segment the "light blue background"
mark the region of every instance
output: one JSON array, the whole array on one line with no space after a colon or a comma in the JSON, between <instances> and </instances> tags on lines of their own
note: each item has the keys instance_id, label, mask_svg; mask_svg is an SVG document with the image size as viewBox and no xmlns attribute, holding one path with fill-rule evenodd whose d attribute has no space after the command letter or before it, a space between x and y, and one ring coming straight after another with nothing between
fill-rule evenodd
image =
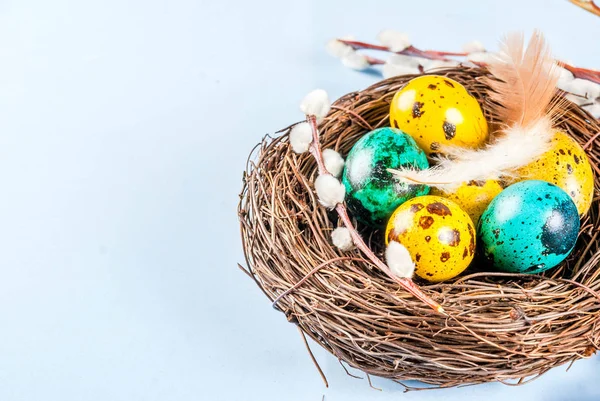
<instances>
[{"instance_id":1,"label":"light blue background","mask_svg":"<svg viewBox=\"0 0 600 401\"><path fill-rule=\"evenodd\" d=\"M235 212L246 154L261 137L302 118L297 105L306 92L321 86L334 98L374 82L378 77L345 69L323 49L328 39L350 33L371 42L381 28L392 28L410 33L418 47L455 50L474 38L493 48L500 35L508 30L542 28L558 56L586 67L600 67L600 19L562 0L442 1L205 1L130 1L4 0L0 2L0 287L0 400L54 401L97 400L322 400L438 400L589 400L598 397L598 358L577 362L568 374L562 367L523 388L490 385L438 392L401 393L401 386L381 379L373 380L384 392L371 390L366 381L348 378L335 359L313 343L313 349L331 384L326 390L309 359L295 327L273 309L255 285L235 265L243 261Z\"/></svg>"}]
</instances>

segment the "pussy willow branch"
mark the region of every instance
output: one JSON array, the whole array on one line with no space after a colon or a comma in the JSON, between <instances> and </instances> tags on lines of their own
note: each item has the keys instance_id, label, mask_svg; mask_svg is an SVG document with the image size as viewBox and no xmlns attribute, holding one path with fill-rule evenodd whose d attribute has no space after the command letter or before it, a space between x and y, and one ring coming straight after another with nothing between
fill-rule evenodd
<instances>
[{"instance_id":1,"label":"pussy willow branch","mask_svg":"<svg viewBox=\"0 0 600 401\"><path fill-rule=\"evenodd\" d=\"M467 56L467 53L461 52L450 52L426 50L426 51L421 50L411 45L402 51L394 52L389 48L385 46L369 44L365 42L348 40L338 39L341 42L351 47L355 50L365 49L385 51L404 55L424 58L434 60L449 61L448 56Z\"/></svg>"},{"instance_id":2,"label":"pussy willow branch","mask_svg":"<svg viewBox=\"0 0 600 401\"><path fill-rule=\"evenodd\" d=\"M354 244L366 255L368 259L392 279L417 298L429 306L438 313L445 314L444 310L441 305L423 293L417 285L409 278L401 278L397 277L391 272L390 268L377 257L363 240L353 225L347 211L346 206L342 203L338 203L335 208L342 221L351 234ZM313 135L313 140L310 146L309 150L317 162L319 175L331 175L326 169L322 155L317 125L315 116L307 115L307 121L311 127Z\"/></svg>"},{"instance_id":3,"label":"pussy willow branch","mask_svg":"<svg viewBox=\"0 0 600 401\"><path fill-rule=\"evenodd\" d=\"M355 50L359 50L364 49L381 51L415 57L419 57L432 60L451 61L447 56L458 57L465 57L469 54L465 52L452 52L428 50L424 51L414 47L410 46L403 50L398 52L394 52L390 48L385 46L372 44L360 41L353 41L341 39L337 40L351 47ZM569 65L562 62L563 67L572 73L574 77L591 81L600 84L600 71L582 68ZM371 65L376 65L385 64L385 61L377 58L366 56L367 62ZM593 6L600 17L600 8L594 4ZM481 67L486 65L482 62L472 62ZM569 0L576 4L576 0Z\"/></svg>"},{"instance_id":4,"label":"pussy willow branch","mask_svg":"<svg viewBox=\"0 0 600 401\"><path fill-rule=\"evenodd\" d=\"M563 68L567 69L569 71L577 78L584 79L596 83L600 84L600 71L571 66L570 64L562 63Z\"/></svg>"},{"instance_id":5,"label":"pussy willow branch","mask_svg":"<svg viewBox=\"0 0 600 401\"><path fill-rule=\"evenodd\" d=\"M569 0L571 3L597 16L600 16L600 7L599 7L595 4L593 0Z\"/></svg>"}]
</instances>

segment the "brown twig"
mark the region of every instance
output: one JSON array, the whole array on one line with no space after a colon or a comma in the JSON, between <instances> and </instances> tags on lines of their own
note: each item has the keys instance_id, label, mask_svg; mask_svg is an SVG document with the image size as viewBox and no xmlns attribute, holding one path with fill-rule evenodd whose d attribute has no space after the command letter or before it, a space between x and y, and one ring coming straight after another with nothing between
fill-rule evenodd
<instances>
[{"instance_id":1,"label":"brown twig","mask_svg":"<svg viewBox=\"0 0 600 401\"><path fill-rule=\"evenodd\" d=\"M380 59L369 56L364 56L366 60L371 66L376 65L381 65L385 64L385 61Z\"/></svg>"},{"instance_id":2,"label":"brown twig","mask_svg":"<svg viewBox=\"0 0 600 401\"><path fill-rule=\"evenodd\" d=\"M402 51L394 52L387 46L371 44L366 42L340 39L337 40L351 47L355 50L359 50L363 49L374 50L389 52L408 56L419 57L432 60L450 61L449 57L466 57L470 53L464 52L451 52L431 50L421 50L411 45ZM591 81L600 84L600 71L572 66L563 62L559 62L563 67L573 73L574 77ZM592 2L587 2L575 0L569 0L577 5L583 4L587 4L591 12L600 13L600 8ZM384 60L368 56L364 56L370 65L379 65L386 64ZM476 66L483 67L487 65L483 62L473 62Z\"/></svg>"},{"instance_id":3,"label":"brown twig","mask_svg":"<svg viewBox=\"0 0 600 401\"><path fill-rule=\"evenodd\" d=\"M367 257L367 258L389 277L413 295L428 305L435 311L442 314L445 314L443 307L436 302L421 291L417 285L410 278L400 278L395 276L386 264L378 258L364 241L353 225L344 203L338 203L335 209L351 235L354 243ZM313 141L310 147L310 152L317 162L319 175L332 175L326 170L322 154L318 129L315 116L307 115L307 121L311 126L313 134Z\"/></svg>"},{"instance_id":4,"label":"brown twig","mask_svg":"<svg viewBox=\"0 0 600 401\"><path fill-rule=\"evenodd\" d=\"M571 3L597 16L600 16L600 7L599 7L595 4L593 0L569 0Z\"/></svg>"},{"instance_id":5,"label":"brown twig","mask_svg":"<svg viewBox=\"0 0 600 401\"><path fill-rule=\"evenodd\" d=\"M569 71L573 74L575 78L585 79L600 84L600 71L582 68L569 65L565 63L561 63L563 67Z\"/></svg>"},{"instance_id":6,"label":"brown twig","mask_svg":"<svg viewBox=\"0 0 600 401\"><path fill-rule=\"evenodd\" d=\"M600 135L600 131L595 134L586 142L585 143L582 147L584 150L590 147L594 142Z\"/></svg>"},{"instance_id":7,"label":"brown twig","mask_svg":"<svg viewBox=\"0 0 600 401\"><path fill-rule=\"evenodd\" d=\"M298 330L301 335L306 348L308 351L311 359L313 363L316 367L324 383L327 388L329 387L328 382L328 381L325 375L313 354L311 350L305 335L301 328L297 326Z\"/></svg>"},{"instance_id":8,"label":"brown twig","mask_svg":"<svg viewBox=\"0 0 600 401\"><path fill-rule=\"evenodd\" d=\"M346 108L338 106L332 106L332 109L342 110L356 118L359 121L369 130L373 130L373 128L366 120L356 113Z\"/></svg>"},{"instance_id":9,"label":"brown twig","mask_svg":"<svg viewBox=\"0 0 600 401\"><path fill-rule=\"evenodd\" d=\"M461 52L449 52L428 50L424 51L417 48L412 45L403 50L395 52L390 49L388 46L376 45L360 41L339 39L337 40L351 47L356 50L365 49L382 51L395 53L396 54L418 57L434 60L448 61L447 56L467 56L467 53Z\"/></svg>"},{"instance_id":10,"label":"brown twig","mask_svg":"<svg viewBox=\"0 0 600 401\"><path fill-rule=\"evenodd\" d=\"M352 260L361 261L357 258L347 257L339 257L332 259L328 260L318 265L305 275L304 277L291 287L279 295L272 303L273 308L277 309L277 305L280 300L285 297L298 288L310 278L314 274L324 267L332 263L333 263L345 260Z\"/></svg>"}]
</instances>

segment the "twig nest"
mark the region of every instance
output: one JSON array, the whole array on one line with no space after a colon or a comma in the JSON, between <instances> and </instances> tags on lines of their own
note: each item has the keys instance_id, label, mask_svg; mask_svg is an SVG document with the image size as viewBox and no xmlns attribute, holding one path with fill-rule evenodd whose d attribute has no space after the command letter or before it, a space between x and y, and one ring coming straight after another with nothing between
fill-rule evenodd
<instances>
[{"instance_id":1,"label":"twig nest","mask_svg":"<svg viewBox=\"0 0 600 401\"><path fill-rule=\"evenodd\" d=\"M295 285L295 289L279 299L275 306L282 312L281 318L294 322L308 335L346 364L370 374L402 381L416 380L442 387L498 381L514 384L532 379L552 368L593 354L600 341L600 302L597 297L600 285L596 262L600 256L599 237L593 227L600 226L598 199L592 201L574 249L568 258L553 269L539 275L522 275L511 273L489 274L494 269L484 260L476 260L464 275L446 282L421 285L422 291L443 305L450 318L437 314L365 260L359 262L360 252L350 258L334 245L329 233L341 223L334 214L320 206L311 183L318 170L310 154L289 158L288 134L274 138L267 136L248 165L239 208L243 243L250 273L269 299L273 300ZM398 76L378 83L363 91L349 94L337 101L319 127L323 149L336 148L344 155L369 131L348 109L376 129L389 124L385 119L394 94L415 76ZM600 125L579 107L569 104L563 107L566 117L559 120L559 129L582 145L592 140L584 151L592 164L600 162L600 138L591 140L600 130ZM479 102L488 121L498 123L487 86L481 81L483 70L456 68L437 73L461 83ZM373 252L382 257L389 253L382 243L382 232L358 223L358 229ZM327 197L329 207L342 200L344 192L335 177L329 176L328 180L335 195ZM408 264L405 260L394 270L400 274ZM600 184L596 175L593 186L600 192ZM339 333L360 333L360 342L356 336ZM395 264L393 256L385 260L391 265ZM470 239L461 235L461 245Z\"/></svg>"}]
</instances>

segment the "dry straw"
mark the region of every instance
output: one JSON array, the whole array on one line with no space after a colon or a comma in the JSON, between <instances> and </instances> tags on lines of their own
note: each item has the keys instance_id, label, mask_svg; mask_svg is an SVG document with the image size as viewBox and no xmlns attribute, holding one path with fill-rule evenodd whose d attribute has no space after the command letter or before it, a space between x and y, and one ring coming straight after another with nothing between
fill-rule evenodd
<instances>
[{"instance_id":1,"label":"dry straw","mask_svg":"<svg viewBox=\"0 0 600 401\"><path fill-rule=\"evenodd\" d=\"M590 356L600 347L600 272L596 267L600 258L598 223L600 219L598 199L594 199L590 212L582 219L580 236L576 248L566 262L543 275L526 275L495 273L483 264L475 262L468 272L461 277L441 284L422 284L421 289L444 307L449 316L439 315L416 299L376 268L358 250L343 252L331 245L331 231L341 224L335 214L320 206L312 185L317 175L317 164L308 153L297 155L290 148L287 128L274 137L266 137L251 154L245 174L239 209L242 239L249 275L287 319L344 363L367 373L400 381L417 380L434 386L445 387L497 381L514 385L529 382L554 367ZM333 148L346 155L354 143L369 130L388 125L388 108L394 93L414 76L399 76L380 82L363 91L347 94L334 103L330 112L320 125L322 148ZM589 114L570 103L558 125L585 147L596 174L595 192L600 194L600 147L595 140L600 134L600 126ZM456 68L437 72L459 81L480 100L489 121L494 122L486 87L478 78L484 73L481 69ZM382 257L382 232L372 232L359 225L364 238L377 255Z\"/></svg>"}]
</instances>

